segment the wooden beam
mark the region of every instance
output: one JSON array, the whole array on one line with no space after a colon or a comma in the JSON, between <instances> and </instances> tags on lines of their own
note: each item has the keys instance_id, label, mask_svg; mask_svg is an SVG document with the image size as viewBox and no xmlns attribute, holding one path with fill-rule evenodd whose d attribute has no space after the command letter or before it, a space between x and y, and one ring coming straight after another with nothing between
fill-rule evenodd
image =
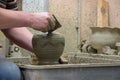
<instances>
[{"instance_id":1,"label":"wooden beam","mask_svg":"<svg viewBox=\"0 0 120 80\"><path fill-rule=\"evenodd\" d=\"M105 0L98 0L98 4L97 11L98 12L97 15L97 27L104 27L109 26L109 5L107 1Z\"/></svg>"}]
</instances>

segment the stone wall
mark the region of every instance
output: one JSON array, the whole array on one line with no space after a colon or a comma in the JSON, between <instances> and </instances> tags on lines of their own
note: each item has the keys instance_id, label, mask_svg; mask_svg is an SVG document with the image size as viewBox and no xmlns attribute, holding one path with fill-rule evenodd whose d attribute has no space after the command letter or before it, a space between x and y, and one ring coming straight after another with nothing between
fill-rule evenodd
<instances>
[{"instance_id":1,"label":"stone wall","mask_svg":"<svg viewBox=\"0 0 120 80\"><path fill-rule=\"evenodd\" d=\"M62 25L62 28L58 29L57 31L64 35L66 42L65 41L66 45L65 48L65 52L76 51L77 49L77 44L78 46L77 39L78 41L77 36L80 37L78 33L77 35L76 27L80 27L78 24L78 0L49 0L49 12L55 15L58 19Z\"/></svg>"},{"instance_id":2,"label":"stone wall","mask_svg":"<svg viewBox=\"0 0 120 80\"><path fill-rule=\"evenodd\" d=\"M81 39L84 40L84 39L89 40L90 39L91 31L89 27L96 27L97 25L97 1L99 0L81 0ZM109 5L109 25L110 23L109 27L119 27L120 29L120 7L119 3L120 5L120 0L105 0L108 1Z\"/></svg>"}]
</instances>

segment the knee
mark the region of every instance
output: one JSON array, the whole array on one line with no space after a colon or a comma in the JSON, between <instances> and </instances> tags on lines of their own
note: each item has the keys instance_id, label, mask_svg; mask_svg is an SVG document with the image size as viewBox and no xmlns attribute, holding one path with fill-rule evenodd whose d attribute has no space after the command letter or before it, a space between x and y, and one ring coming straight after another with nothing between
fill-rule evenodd
<instances>
[{"instance_id":1,"label":"knee","mask_svg":"<svg viewBox=\"0 0 120 80\"><path fill-rule=\"evenodd\" d=\"M21 72L20 71L17 65L13 63L6 60L1 60L0 63L0 80L22 80Z\"/></svg>"}]
</instances>

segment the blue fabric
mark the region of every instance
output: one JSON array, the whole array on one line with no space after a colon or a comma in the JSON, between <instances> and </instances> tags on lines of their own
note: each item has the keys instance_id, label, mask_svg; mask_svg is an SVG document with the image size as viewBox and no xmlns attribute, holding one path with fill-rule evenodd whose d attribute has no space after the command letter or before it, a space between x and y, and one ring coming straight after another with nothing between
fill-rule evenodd
<instances>
[{"instance_id":1,"label":"blue fabric","mask_svg":"<svg viewBox=\"0 0 120 80\"><path fill-rule=\"evenodd\" d=\"M22 80L21 72L20 71L17 65L12 62L9 61L4 58L0 58L0 80Z\"/></svg>"}]
</instances>

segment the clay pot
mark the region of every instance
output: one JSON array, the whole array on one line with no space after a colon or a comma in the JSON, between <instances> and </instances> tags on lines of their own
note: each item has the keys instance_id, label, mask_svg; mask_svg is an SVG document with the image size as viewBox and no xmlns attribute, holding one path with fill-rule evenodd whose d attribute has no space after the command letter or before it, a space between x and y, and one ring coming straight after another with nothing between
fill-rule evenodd
<instances>
[{"instance_id":1,"label":"clay pot","mask_svg":"<svg viewBox=\"0 0 120 80\"><path fill-rule=\"evenodd\" d=\"M98 53L102 53L102 49L104 46L108 46L114 49L116 49L116 45L115 47L116 42L119 42L120 40L120 29L118 28L114 28L104 27L100 28L102 27L91 27L90 29L92 30L92 34L91 39L90 41L93 48L97 49Z\"/></svg>"},{"instance_id":2,"label":"clay pot","mask_svg":"<svg viewBox=\"0 0 120 80\"><path fill-rule=\"evenodd\" d=\"M42 34L38 34L33 36L32 42L34 50L34 52L38 58L39 60L39 64L45 65L48 64L57 64L59 59L63 52L65 44L65 40L64 37L59 34L55 33L51 33L50 35L44 33Z\"/></svg>"}]
</instances>

